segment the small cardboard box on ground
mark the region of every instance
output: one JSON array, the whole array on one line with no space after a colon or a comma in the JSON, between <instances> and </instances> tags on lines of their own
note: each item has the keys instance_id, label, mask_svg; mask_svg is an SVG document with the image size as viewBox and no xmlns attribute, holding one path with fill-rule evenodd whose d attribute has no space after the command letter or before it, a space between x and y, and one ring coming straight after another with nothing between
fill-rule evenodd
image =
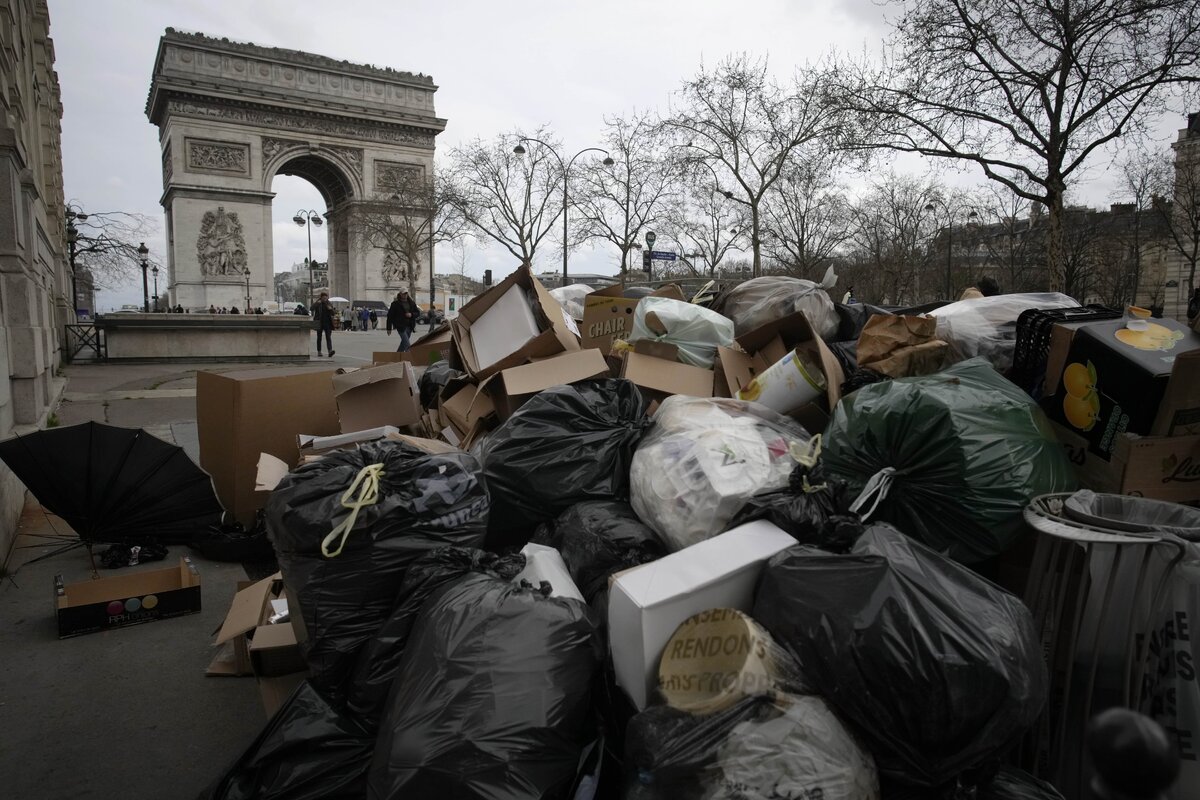
<instances>
[{"instance_id":1,"label":"small cardboard box on ground","mask_svg":"<svg viewBox=\"0 0 1200 800\"><path fill-rule=\"evenodd\" d=\"M90 633L109 630L202 611L201 576L189 557L181 557L177 566L137 572L65 585L61 574L54 577L57 626L59 639Z\"/></svg>"},{"instance_id":2,"label":"small cardboard box on ground","mask_svg":"<svg viewBox=\"0 0 1200 800\"><path fill-rule=\"evenodd\" d=\"M273 612L272 600L286 599L281 573L276 574L256 582L241 582L215 640L215 645L220 649L206 671L208 676L229 676L254 674L248 648L259 627L280 627L267 623ZM227 643L232 654L231 659L223 656Z\"/></svg>"},{"instance_id":3,"label":"small cardboard box on ground","mask_svg":"<svg viewBox=\"0 0 1200 800\"><path fill-rule=\"evenodd\" d=\"M644 709L653 694L663 649L680 624L696 613L716 608L733 608L748 612L752 607L754 590L763 566L773 555L797 543L792 536L769 522L755 521L615 576L611 582L608 612L609 635L616 680L640 711Z\"/></svg>"},{"instance_id":4,"label":"small cardboard box on ground","mask_svg":"<svg viewBox=\"0 0 1200 800\"><path fill-rule=\"evenodd\" d=\"M1118 437L1124 433L1160 436L1200 434L1200 335L1171 319L1133 320L1120 319L1083 324L1070 335L1052 336L1048 364L1062 364L1061 372L1046 381L1055 386L1054 394L1044 396L1041 405L1052 420L1087 440L1090 453L1106 461L1112 458ZM1065 360L1061 356L1061 348L1069 346Z\"/></svg>"},{"instance_id":5,"label":"small cardboard box on ground","mask_svg":"<svg viewBox=\"0 0 1200 800\"><path fill-rule=\"evenodd\" d=\"M404 427L418 422L422 412L416 378L411 362L400 362L337 373L333 378L335 398L338 410L341 432L346 433L360 431L386 426Z\"/></svg>"},{"instance_id":6,"label":"small cardboard box on ground","mask_svg":"<svg viewBox=\"0 0 1200 800\"><path fill-rule=\"evenodd\" d=\"M1180 503L1200 503L1200 435L1170 436L1142 436L1126 433L1117 435L1110 460L1105 460L1090 451L1089 441L1078 432L1056 423L1052 423L1057 437L1074 467L1081 487L1099 492L1130 495Z\"/></svg>"},{"instance_id":7,"label":"small cardboard box on ground","mask_svg":"<svg viewBox=\"0 0 1200 800\"><path fill-rule=\"evenodd\" d=\"M543 358L580 349L578 327L526 266L522 267L491 288L464 305L451 324L453 339L464 370L478 381L482 381L499 371L536 358Z\"/></svg>"},{"instance_id":8,"label":"small cardboard box on ground","mask_svg":"<svg viewBox=\"0 0 1200 800\"><path fill-rule=\"evenodd\" d=\"M221 373L198 371L196 405L201 467L211 475L219 498L227 513L247 527L252 525L256 511L265 503L265 494L254 491L259 453L270 453L293 467L299 458L296 441L299 434L334 435L340 431L331 370L303 370L292 368L269 368Z\"/></svg>"},{"instance_id":9,"label":"small cardboard box on ground","mask_svg":"<svg viewBox=\"0 0 1200 800\"><path fill-rule=\"evenodd\" d=\"M623 354L621 358L620 377L630 381L637 385L649 399L660 401L671 395L680 395L698 397L713 397L714 375L713 370L682 363L674 359L674 345L657 342L639 342L634 343L632 350Z\"/></svg>"},{"instance_id":10,"label":"small cardboard box on ground","mask_svg":"<svg viewBox=\"0 0 1200 800\"><path fill-rule=\"evenodd\" d=\"M490 396L484 392L480 392L478 386L470 381L460 380L447 385L439 410L445 425L438 433L444 440L457 447L467 449L475 438L496 424L496 411Z\"/></svg>"},{"instance_id":11,"label":"small cardboard box on ground","mask_svg":"<svg viewBox=\"0 0 1200 800\"><path fill-rule=\"evenodd\" d=\"M452 345L452 338L449 323L442 325L411 343L410 350L405 352L385 351L374 351L372 357L374 363L386 363L406 361L416 366L428 366L439 361L449 359Z\"/></svg>"},{"instance_id":12,"label":"small cardboard box on ground","mask_svg":"<svg viewBox=\"0 0 1200 800\"><path fill-rule=\"evenodd\" d=\"M479 387L479 391L486 393L501 422L505 420L518 408L537 393L554 386L565 385L589 379L609 377L608 365L600 351L595 349L584 349L506 369L492 376Z\"/></svg>"},{"instance_id":13,"label":"small cardboard box on ground","mask_svg":"<svg viewBox=\"0 0 1200 800\"><path fill-rule=\"evenodd\" d=\"M583 348L597 348L604 354L610 353L614 339L625 340L631 332L634 314L639 300L624 297L624 288L618 284L589 293L584 299L584 314L581 332ZM665 297L681 300L685 299L682 290L676 285L671 284L661 287L648 296Z\"/></svg>"},{"instance_id":14,"label":"small cardboard box on ground","mask_svg":"<svg viewBox=\"0 0 1200 800\"><path fill-rule=\"evenodd\" d=\"M845 379L840 363L812 328L803 312L796 312L737 337L736 342L740 349L720 347L715 368L715 395L722 397L736 397L738 392L748 387L754 379L793 351L804 352L808 363L820 366L826 385L824 396L792 409L776 409L802 423L810 432L818 433L824 430L831 410L835 408L841 397L841 386Z\"/></svg>"}]
</instances>

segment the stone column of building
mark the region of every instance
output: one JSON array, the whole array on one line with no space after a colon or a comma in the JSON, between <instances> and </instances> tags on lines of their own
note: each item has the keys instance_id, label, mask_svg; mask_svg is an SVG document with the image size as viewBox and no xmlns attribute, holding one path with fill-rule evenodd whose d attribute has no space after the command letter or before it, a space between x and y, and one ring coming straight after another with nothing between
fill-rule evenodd
<instances>
[{"instance_id":1,"label":"stone column of building","mask_svg":"<svg viewBox=\"0 0 1200 800\"><path fill-rule=\"evenodd\" d=\"M6 368L0 372L0 439L43 425L63 386L55 377L63 334L62 326L72 320L69 271L66 261L65 218L60 137L62 108L49 29L49 17L46 0L8 0L6 14L0 14L0 69L5 85L0 94L0 224L0 355ZM7 556L24 497L24 487L0 464L0 563Z\"/></svg>"}]
</instances>

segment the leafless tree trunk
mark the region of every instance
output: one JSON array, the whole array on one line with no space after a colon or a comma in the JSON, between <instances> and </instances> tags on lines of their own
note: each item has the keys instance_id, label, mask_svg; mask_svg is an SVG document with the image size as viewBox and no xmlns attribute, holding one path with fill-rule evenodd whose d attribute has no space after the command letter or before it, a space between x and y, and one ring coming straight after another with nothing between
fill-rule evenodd
<instances>
[{"instance_id":1,"label":"leafless tree trunk","mask_svg":"<svg viewBox=\"0 0 1200 800\"><path fill-rule=\"evenodd\" d=\"M837 182L837 174L840 160L834 152L826 151L805 159L787 168L772 192L770 204L765 209L764 243L767 254L778 263L782 271L794 276L818 281L831 259L850 236L851 204Z\"/></svg>"}]
</instances>

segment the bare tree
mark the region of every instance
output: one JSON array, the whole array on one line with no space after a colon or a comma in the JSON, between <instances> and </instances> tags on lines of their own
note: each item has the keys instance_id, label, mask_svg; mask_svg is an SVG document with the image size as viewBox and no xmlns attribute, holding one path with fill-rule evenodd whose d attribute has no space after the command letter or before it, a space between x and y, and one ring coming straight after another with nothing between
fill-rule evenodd
<instances>
[{"instance_id":1,"label":"bare tree","mask_svg":"<svg viewBox=\"0 0 1200 800\"><path fill-rule=\"evenodd\" d=\"M529 139L538 138L557 146L548 130L540 128L528 135L519 130L500 135L490 141L476 139L451 151L453 181L457 188L456 203L468 226L476 233L500 245L523 264L532 265L537 248L552 230L561 213L562 199L562 175L558 159L548 148ZM522 142L523 154L517 155L512 150L517 142Z\"/></svg>"},{"instance_id":2,"label":"bare tree","mask_svg":"<svg viewBox=\"0 0 1200 800\"><path fill-rule=\"evenodd\" d=\"M1155 206L1164 224L1171 247L1182 257L1187 271L1187 299L1191 297L1196 286L1196 271L1200 256L1200 164L1194 159L1188 160L1181 151L1176 154L1172 170L1169 165L1169 157L1164 157L1159 172L1159 192L1170 199L1170 203L1158 202Z\"/></svg>"},{"instance_id":3,"label":"bare tree","mask_svg":"<svg viewBox=\"0 0 1200 800\"><path fill-rule=\"evenodd\" d=\"M1142 130L1164 106L1167 90L1198 80L1200 6L1192 0L913 0L905 4L879 65L859 64L833 97L858 114L861 141L870 146L976 163L986 176L1028 200L1044 204L1048 211L1047 260L1052 290L1064 287L1064 198L1070 182L1096 150L1123 135Z\"/></svg>"},{"instance_id":4,"label":"bare tree","mask_svg":"<svg viewBox=\"0 0 1200 800\"><path fill-rule=\"evenodd\" d=\"M601 240L612 243L619 250L622 275L628 271L630 251L635 249L644 231L652 229L659 223L672 196L673 178L660 132L647 117L635 114L628 118L605 118L605 141L609 155L615 163L610 166L598 161L583 163L571 195L581 221L577 229L580 241Z\"/></svg>"},{"instance_id":5,"label":"bare tree","mask_svg":"<svg viewBox=\"0 0 1200 800\"><path fill-rule=\"evenodd\" d=\"M777 263L780 271L797 277L818 280L834 255L850 236L851 203L836 181L840 158L834 151L823 151L787 167L772 193L772 202L765 207L764 244L767 255Z\"/></svg>"},{"instance_id":6,"label":"bare tree","mask_svg":"<svg viewBox=\"0 0 1200 800\"><path fill-rule=\"evenodd\" d=\"M452 242L464 235L466 224L454 185L439 173L427 177L420 167L391 175L376 198L358 205L352 224L354 234L360 244L383 251L383 282L388 289L405 285L414 292L417 272L423 259L432 257L432 249L440 244Z\"/></svg>"},{"instance_id":7,"label":"bare tree","mask_svg":"<svg viewBox=\"0 0 1200 800\"><path fill-rule=\"evenodd\" d=\"M755 276L760 274L764 200L802 147L829 147L841 130L839 116L819 101L829 95L821 89L823 77L817 70L801 69L790 87L780 87L769 75L766 60L753 61L746 54L727 58L711 71L703 69L692 79L685 81L678 95L678 107L662 122L678 143L678 158L687 165L703 167L710 175L715 189L744 207L747 213Z\"/></svg>"},{"instance_id":8,"label":"bare tree","mask_svg":"<svg viewBox=\"0 0 1200 800\"><path fill-rule=\"evenodd\" d=\"M140 270L141 256L137 250L142 243L157 233L156 222L144 214L116 211L82 213L78 211L79 205L73 200L68 206L68 251L73 283L80 270L87 269L91 274L96 286L111 287L133 278ZM147 256L148 263L154 266L162 266L157 260Z\"/></svg>"},{"instance_id":9,"label":"bare tree","mask_svg":"<svg viewBox=\"0 0 1200 800\"><path fill-rule=\"evenodd\" d=\"M851 251L844 284L855 287L856 296L879 302L886 301L897 304L914 304L939 296L943 283L940 268L932 266L936 249L930 246L933 223L924 206L941 196L939 188L929 180L891 172L876 180L856 205L850 240Z\"/></svg>"},{"instance_id":10,"label":"bare tree","mask_svg":"<svg viewBox=\"0 0 1200 800\"><path fill-rule=\"evenodd\" d=\"M969 202L979 217L966 227L964 236L972 248L979 251L983 271L996 274L1002 287L1009 292L1025 292L1045 289L1044 260L1045 251L1041 229L1034 226L1034 203L998 183L992 183L975 194Z\"/></svg>"},{"instance_id":11,"label":"bare tree","mask_svg":"<svg viewBox=\"0 0 1200 800\"><path fill-rule=\"evenodd\" d=\"M745 246L747 234L744 210L709 183L701 180L683 183L682 197L665 211L659 235L662 242L672 242L681 255L678 266L694 275L716 275L728 253L739 251Z\"/></svg>"}]
</instances>

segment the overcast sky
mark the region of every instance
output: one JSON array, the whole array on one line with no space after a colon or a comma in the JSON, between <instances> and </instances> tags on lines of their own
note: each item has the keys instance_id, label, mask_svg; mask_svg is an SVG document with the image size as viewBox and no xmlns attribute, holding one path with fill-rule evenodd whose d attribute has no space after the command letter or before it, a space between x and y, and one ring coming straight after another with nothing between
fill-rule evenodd
<instances>
[{"instance_id":1,"label":"overcast sky","mask_svg":"<svg viewBox=\"0 0 1200 800\"><path fill-rule=\"evenodd\" d=\"M436 142L441 154L461 141L548 123L572 152L598 143L603 116L639 109L665 109L669 95L684 77L734 51L769 55L773 70L785 77L795 64L818 60L830 47L853 51L876 48L885 31L884 10L871 0L640 0L496 2L492 0L236 0L49 0L51 29L64 105L63 148L66 196L89 210L135 210L160 220L159 233L146 244L165 262L165 237L161 233L161 168L158 132L143 113L159 38L167 27L432 75L437 86L435 111L449 123ZM275 269L282 272L307 255L305 232L290 221L298 208L324 209L319 193L302 179L282 175L273 183ZM1075 200L1101 206L1111 199L1116 180L1099 164ZM471 246L466 251L468 273L478 275L487 266L504 275L513 266L509 256ZM614 272L612 254L594 250L571 256L572 271ZM99 293L100 310L141 301L140 279L121 289ZM1185 121L1175 117L1160 124L1161 141L1169 141ZM457 271L457 258L438 251L438 271ZM313 252L325 257L324 231L314 230ZM538 259L551 268L558 257L552 244ZM982 182L971 174L954 182Z\"/></svg>"}]
</instances>

